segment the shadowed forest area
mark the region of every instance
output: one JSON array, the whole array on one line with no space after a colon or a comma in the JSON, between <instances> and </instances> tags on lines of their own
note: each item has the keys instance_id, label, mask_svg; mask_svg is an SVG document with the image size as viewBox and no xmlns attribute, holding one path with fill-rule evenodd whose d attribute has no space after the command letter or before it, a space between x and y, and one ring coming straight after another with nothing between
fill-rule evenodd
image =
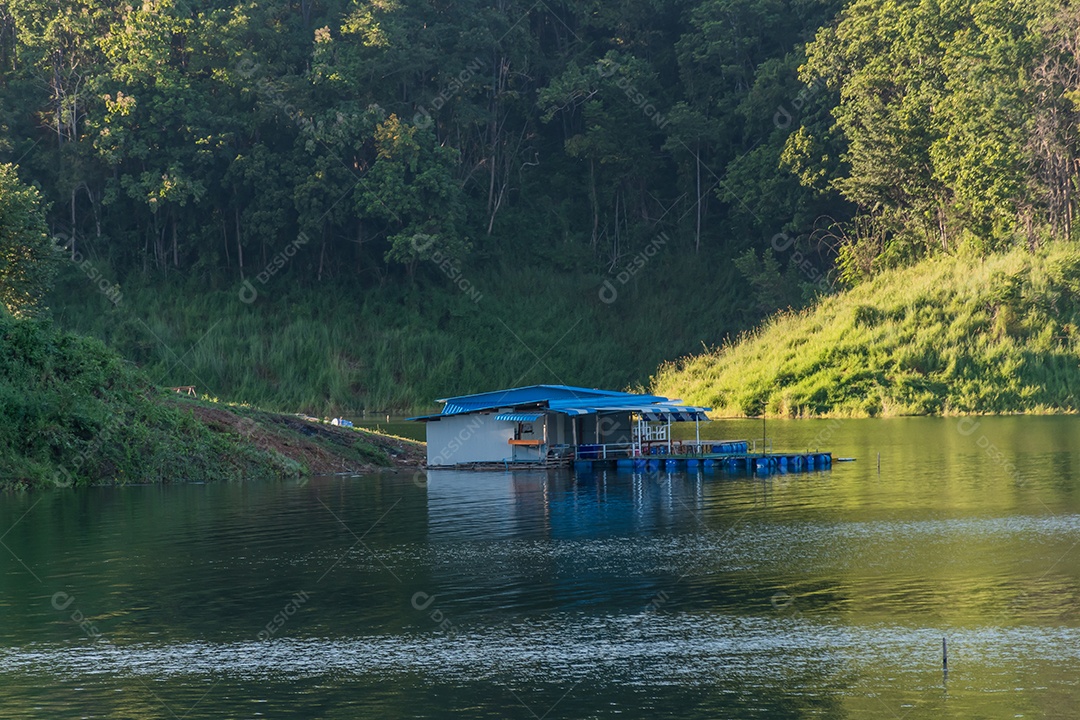
<instances>
[{"instance_id":1,"label":"shadowed forest area","mask_svg":"<svg viewBox=\"0 0 1080 720\"><path fill-rule=\"evenodd\" d=\"M63 250L47 305L62 327L99 336L163 385L194 385L208 395L315 413L418 409L445 395L537 381L630 388L645 383L660 363L716 347L778 310L803 308L818 298L936 255L986 255L1071 239L1075 227L1080 16L1072 6L1046 2L921 3L897 0L688 0L684 2L579 3L292 2L163 1L132 4L27 1L0 3L0 160L14 165L15 183L36 188L49 242Z\"/></svg>"}]
</instances>

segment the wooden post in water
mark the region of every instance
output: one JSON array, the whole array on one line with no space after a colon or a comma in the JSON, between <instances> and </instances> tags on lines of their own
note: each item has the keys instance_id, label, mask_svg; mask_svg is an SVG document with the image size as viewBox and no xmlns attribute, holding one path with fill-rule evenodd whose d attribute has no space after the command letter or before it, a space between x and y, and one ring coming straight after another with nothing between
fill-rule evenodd
<instances>
[{"instance_id":1,"label":"wooden post in water","mask_svg":"<svg viewBox=\"0 0 1080 720\"><path fill-rule=\"evenodd\" d=\"M943 671L947 676L948 669L947 646L947 642L945 636L942 639L942 665Z\"/></svg>"},{"instance_id":2,"label":"wooden post in water","mask_svg":"<svg viewBox=\"0 0 1080 720\"><path fill-rule=\"evenodd\" d=\"M877 472L880 476L881 462L881 455L879 451L877 454Z\"/></svg>"}]
</instances>

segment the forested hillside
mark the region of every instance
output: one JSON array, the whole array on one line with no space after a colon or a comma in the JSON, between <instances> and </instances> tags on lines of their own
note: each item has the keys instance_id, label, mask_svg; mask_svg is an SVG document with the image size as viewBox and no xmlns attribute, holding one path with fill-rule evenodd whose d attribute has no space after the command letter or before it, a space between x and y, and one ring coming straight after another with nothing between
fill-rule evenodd
<instances>
[{"instance_id":1,"label":"forested hillside","mask_svg":"<svg viewBox=\"0 0 1080 720\"><path fill-rule=\"evenodd\" d=\"M538 257L614 268L665 230L680 254L716 249L737 252L784 229L807 230L823 208L811 208L795 177L778 172L778 161L802 87L796 75L803 40L834 15L840 3L814 1L585 3L275 2L28 2L6 3L0 19L6 154L48 192L54 233L74 238L70 249L106 257L119 273L224 272L237 279L256 274L303 233L303 246L290 270L297 280L316 281L338 276L383 280L416 274L418 261L437 250L456 258L524 251Z\"/></svg>"},{"instance_id":2,"label":"forested hillside","mask_svg":"<svg viewBox=\"0 0 1080 720\"><path fill-rule=\"evenodd\" d=\"M61 324L101 336L166 384L197 384L216 395L311 411L415 408L437 396L526 381L625 386L644 381L658 362L716 345L771 313L935 254L1036 246L1072 236L1079 173L1080 13L1062 3L1003 0L928 3L909 0L698 0L612 3L436 3L417 0L257 2L184 0L132 3L24 0L0 3L0 154L46 200L49 231L68 259L50 303Z\"/></svg>"}]
</instances>

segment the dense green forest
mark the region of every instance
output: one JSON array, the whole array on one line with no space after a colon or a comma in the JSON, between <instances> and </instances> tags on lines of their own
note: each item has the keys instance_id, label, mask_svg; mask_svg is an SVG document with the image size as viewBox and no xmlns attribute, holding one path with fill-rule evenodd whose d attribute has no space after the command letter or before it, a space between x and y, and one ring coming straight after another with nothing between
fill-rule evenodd
<instances>
[{"instance_id":1,"label":"dense green forest","mask_svg":"<svg viewBox=\"0 0 1080 720\"><path fill-rule=\"evenodd\" d=\"M238 281L257 275L293 243L301 244L288 270L293 281L316 282L333 277L377 283L403 280L438 251L453 259L524 253L541 261L614 269L665 231L681 254L722 248L730 253L785 229L805 230L822 211L778 164L800 88L801 40L836 12L839 2L711 2L605 4L368 2L238 3L230 2L88 3L31 2L7 3L1 21L6 151L47 194L53 234L68 238L69 251L106 259L124 281L130 273L221 273ZM425 281L446 280L427 268Z\"/></svg>"},{"instance_id":2,"label":"dense green forest","mask_svg":"<svg viewBox=\"0 0 1080 720\"><path fill-rule=\"evenodd\" d=\"M166 384L194 384L213 394L310 412L421 407L437 396L524 382L625 386L643 382L659 362L717 345L769 314L933 255L1032 248L1074 236L1080 113L1080 11L1066 4L1037 1L787 0L441 3L415 0L255 2L180 0L127 5L99 2L0 2L0 157L40 193L48 235L66 258L49 303L59 323L102 337Z\"/></svg>"}]
</instances>

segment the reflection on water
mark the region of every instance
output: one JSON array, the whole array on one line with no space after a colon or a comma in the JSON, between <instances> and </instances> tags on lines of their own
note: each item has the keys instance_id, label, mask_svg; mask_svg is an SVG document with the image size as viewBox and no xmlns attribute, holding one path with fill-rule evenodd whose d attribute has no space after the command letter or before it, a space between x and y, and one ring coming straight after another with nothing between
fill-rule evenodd
<instances>
[{"instance_id":1,"label":"reflection on water","mask_svg":"<svg viewBox=\"0 0 1080 720\"><path fill-rule=\"evenodd\" d=\"M822 447L860 460L822 472L758 478L678 473L434 473L320 478L298 483L107 488L2 497L0 522L0 718L467 717L878 718L1071 717L1080 697L1080 500L1075 476L1080 422L1073 418L1002 418L961 425L954 419L768 423L778 448ZM746 437L760 424L729 422L710 428L715 437ZM949 637L950 674L941 672L941 637Z\"/></svg>"}]
</instances>

